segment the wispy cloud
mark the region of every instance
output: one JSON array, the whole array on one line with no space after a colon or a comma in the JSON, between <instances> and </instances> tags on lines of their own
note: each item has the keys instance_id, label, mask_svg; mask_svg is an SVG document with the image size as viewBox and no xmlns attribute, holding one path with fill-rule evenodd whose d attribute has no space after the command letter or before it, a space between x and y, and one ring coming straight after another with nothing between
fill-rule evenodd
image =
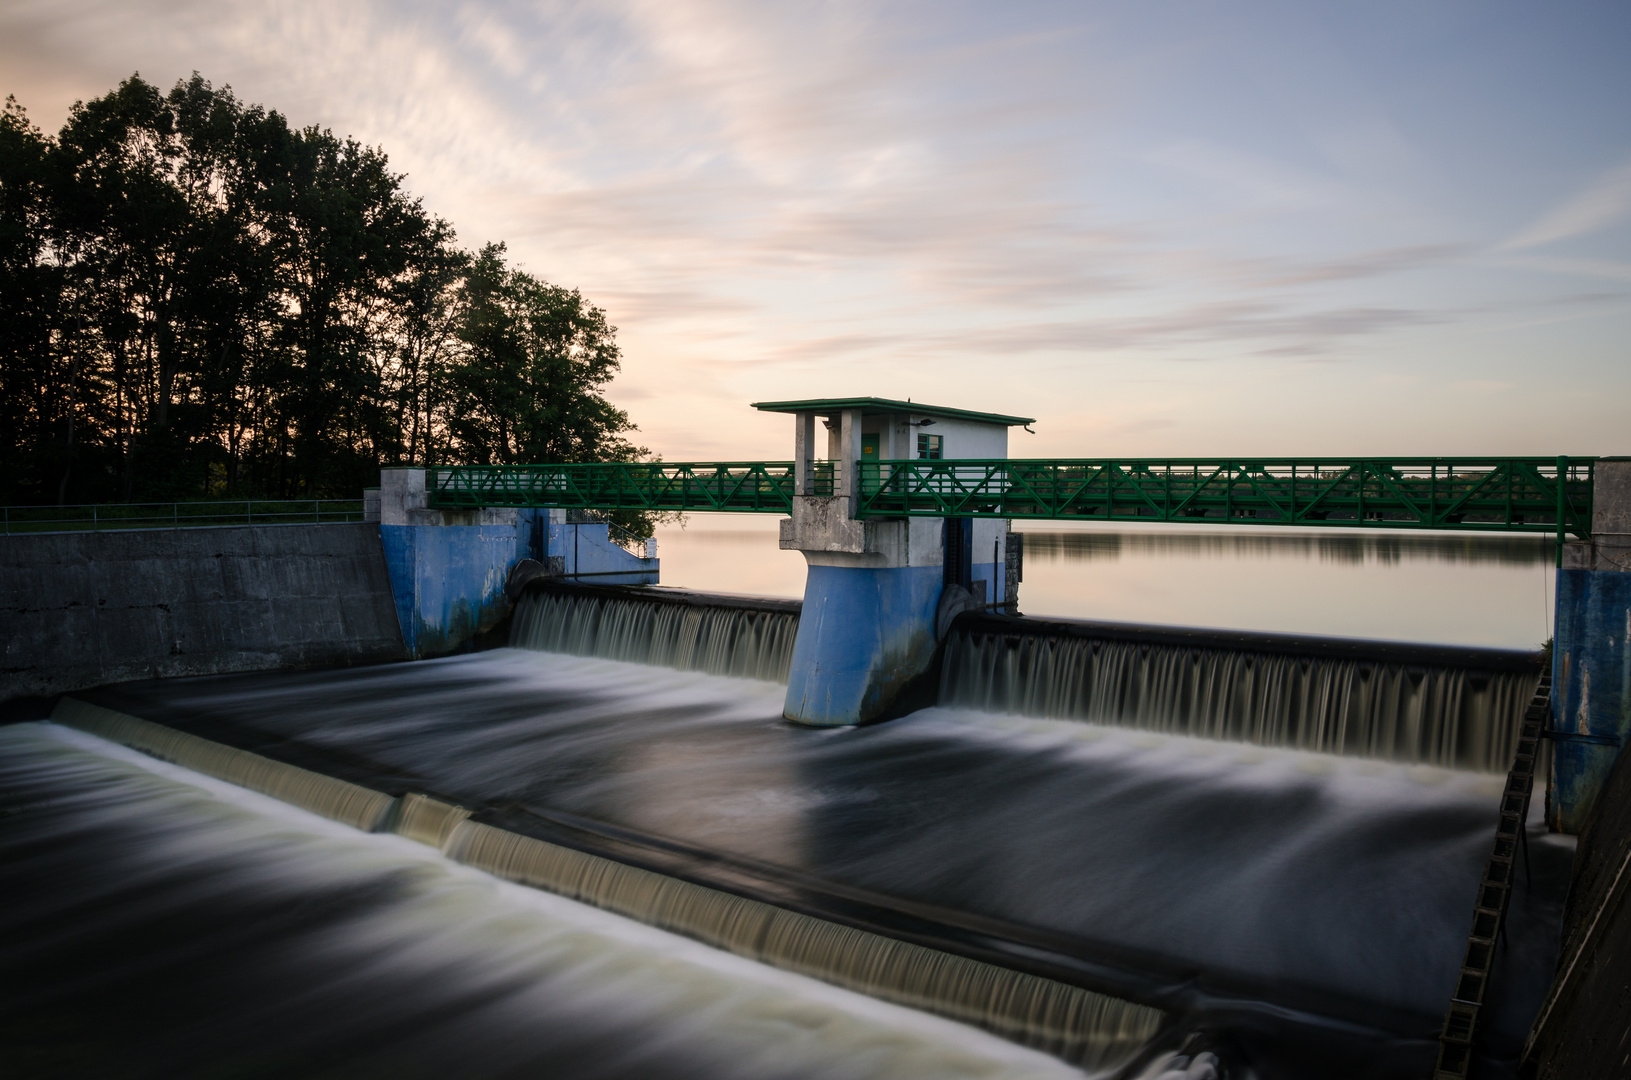
<instances>
[{"instance_id":1,"label":"wispy cloud","mask_svg":"<svg viewBox=\"0 0 1631 1080\"><path fill-rule=\"evenodd\" d=\"M1611 251L1556 258L1542 246L1610 228L1631 210L1631 164L1593 176L1600 145L1532 147L1548 132L1505 124L1485 137L1479 122L1519 94L1530 108L1568 73L1553 70L1526 83L1471 49L1442 57L1479 105L1457 105L1383 55L1332 44L1250 0L1222 15L1113 0L1083 13L1020 1L1001 9L910 0L773 5L732 0L465 0L454 6L427 0L13 0L0 44L0 70L38 118L53 124L73 98L100 94L134 69L162 84L196 70L247 98L385 148L412 188L471 245L500 238L528 269L581 290L619 325L626 366L612 397L629 402L649 444L669 454L755 451L743 401L834 392L991 397L1011 411L1125 417L1162 438L1206 430L1216 401L1229 399L1235 423L1282 424L1288 386L1323 402L1327 426L1361 440L1390 390L1373 375L1404 364L1436 386L1465 379L1522 382L1528 375L1482 371L1490 339L1517 311L1554 302L1593 277L1608 291L1631 279L1631 263ZM1509 238L1510 221L1526 219L1541 157L1548 176L1575 176L1579 191ZM1615 292L1592 305L1594 334L1631 332ZM1578 355L1605 357L1612 349L1594 338ZM1541 349L1508 334L1505 349Z\"/></svg>"},{"instance_id":2,"label":"wispy cloud","mask_svg":"<svg viewBox=\"0 0 1631 1080\"><path fill-rule=\"evenodd\" d=\"M1602 176L1582 191L1543 214L1503 245L1504 249L1517 250L1535 247L1594 232L1617 223L1631 213L1631 161Z\"/></svg>"}]
</instances>

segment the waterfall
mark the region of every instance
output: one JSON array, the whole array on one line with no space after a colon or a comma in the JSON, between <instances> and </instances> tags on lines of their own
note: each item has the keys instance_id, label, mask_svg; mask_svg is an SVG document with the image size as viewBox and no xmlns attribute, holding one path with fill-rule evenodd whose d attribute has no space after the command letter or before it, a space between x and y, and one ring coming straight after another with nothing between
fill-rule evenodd
<instances>
[{"instance_id":1,"label":"waterfall","mask_svg":"<svg viewBox=\"0 0 1631 1080\"><path fill-rule=\"evenodd\" d=\"M787 682L799 617L797 601L753 600L691 593L549 585L530 588L517 603L510 636L511 646L582 656L590 656L767 681Z\"/></svg>"},{"instance_id":2,"label":"waterfall","mask_svg":"<svg viewBox=\"0 0 1631 1080\"><path fill-rule=\"evenodd\" d=\"M1078 720L1196 737L1490 772L1505 772L1540 669L1537 656L1493 650L1452 649L1268 635L1189 632L986 616L961 619L947 640L939 696L940 705L992 712Z\"/></svg>"}]
</instances>

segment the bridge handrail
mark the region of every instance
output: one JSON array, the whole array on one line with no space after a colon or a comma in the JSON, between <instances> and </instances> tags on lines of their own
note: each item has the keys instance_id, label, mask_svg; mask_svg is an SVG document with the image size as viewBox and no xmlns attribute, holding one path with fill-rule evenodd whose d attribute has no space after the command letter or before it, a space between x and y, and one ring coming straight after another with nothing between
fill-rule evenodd
<instances>
[{"instance_id":1,"label":"bridge handrail","mask_svg":"<svg viewBox=\"0 0 1631 1080\"><path fill-rule=\"evenodd\" d=\"M523 506L581 507L651 511L714 511L790 513L794 482L793 461L681 463L653 462L497 466L439 466L426 469L427 496L432 507Z\"/></svg>"},{"instance_id":2,"label":"bridge handrail","mask_svg":"<svg viewBox=\"0 0 1631 1080\"><path fill-rule=\"evenodd\" d=\"M1590 528L1595 457L1310 457L978 459L860 461L856 517L962 516L999 518L1161 522L1219 522L1275 525L1545 532L1588 536ZM792 461L681 463L660 462L499 466L440 466L426 470L430 504L437 507L544 506L669 511L673 510L790 513L794 486ZM816 495L842 492L835 462L815 462L812 481Z\"/></svg>"},{"instance_id":3,"label":"bridge handrail","mask_svg":"<svg viewBox=\"0 0 1631 1080\"><path fill-rule=\"evenodd\" d=\"M313 499L297 500L241 499L170 502L166 503L112 503L0 507L0 535L19 535L37 533L228 527L253 525L363 522L364 516L363 499Z\"/></svg>"},{"instance_id":4,"label":"bridge handrail","mask_svg":"<svg viewBox=\"0 0 1631 1080\"><path fill-rule=\"evenodd\" d=\"M1551 532L1589 536L1595 457L1334 457L1274 458L1241 456L1228 458L1021 459L861 461L858 516L954 516L1160 522L1210 520L1244 523L1331 527L1368 527Z\"/></svg>"}]
</instances>

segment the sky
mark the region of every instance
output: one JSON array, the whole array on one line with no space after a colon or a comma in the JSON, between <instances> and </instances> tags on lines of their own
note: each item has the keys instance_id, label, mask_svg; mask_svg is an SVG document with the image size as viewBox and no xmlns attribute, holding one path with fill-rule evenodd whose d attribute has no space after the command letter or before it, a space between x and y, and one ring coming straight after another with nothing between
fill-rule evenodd
<instances>
[{"instance_id":1,"label":"sky","mask_svg":"<svg viewBox=\"0 0 1631 1080\"><path fill-rule=\"evenodd\" d=\"M501 239L525 269L582 292L618 326L625 365L607 395L641 427L637 440L670 461L787 458L791 418L754 413L750 401L868 394L1036 417L1035 432L1010 437L1013 456L1631 454L1631 4L1446 0L1002 3L751 3L621 0L586 3L388 0L0 0L0 83L48 130L135 71L164 88L194 71L290 118L382 147L415 193L471 247Z\"/></svg>"}]
</instances>

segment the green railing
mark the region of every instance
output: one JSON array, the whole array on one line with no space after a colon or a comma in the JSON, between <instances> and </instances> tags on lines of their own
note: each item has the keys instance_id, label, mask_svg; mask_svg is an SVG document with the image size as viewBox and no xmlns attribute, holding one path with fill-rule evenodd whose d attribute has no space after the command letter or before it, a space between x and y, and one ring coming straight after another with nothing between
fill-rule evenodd
<instances>
[{"instance_id":1,"label":"green railing","mask_svg":"<svg viewBox=\"0 0 1631 1080\"><path fill-rule=\"evenodd\" d=\"M361 522L364 516L362 499L328 499L324 500L245 500L157 503L135 503L0 507L0 531L7 535L34 533L221 527L255 525Z\"/></svg>"},{"instance_id":2,"label":"green railing","mask_svg":"<svg viewBox=\"0 0 1631 1080\"><path fill-rule=\"evenodd\" d=\"M1548 532L1586 536L1590 528L1594 458L1311 458L884 461L859 463L859 516L947 516L1161 522L1225 522L1268 525Z\"/></svg>"},{"instance_id":3,"label":"green railing","mask_svg":"<svg viewBox=\"0 0 1631 1080\"><path fill-rule=\"evenodd\" d=\"M1589 535L1594 458L1487 458L1032 459L860 461L857 517L952 516L1047 519L1540 532ZM792 462L668 463L443 467L427 469L429 504L443 509L501 506L790 513L794 483ZM834 462L815 462L811 493L831 495L842 490Z\"/></svg>"},{"instance_id":4,"label":"green railing","mask_svg":"<svg viewBox=\"0 0 1631 1080\"><path fill-rule=\"evenodd\" d=\"M629 509L645 511L721 511L789 514L794 487L793 462L784 462L662 463L621 463L562 465L432 467L425 470L429 505L440 509L500 506ZM832 493L834 470L830 462L819 462L815 482L818 493Z\"/></svg>"}]
</instances>

